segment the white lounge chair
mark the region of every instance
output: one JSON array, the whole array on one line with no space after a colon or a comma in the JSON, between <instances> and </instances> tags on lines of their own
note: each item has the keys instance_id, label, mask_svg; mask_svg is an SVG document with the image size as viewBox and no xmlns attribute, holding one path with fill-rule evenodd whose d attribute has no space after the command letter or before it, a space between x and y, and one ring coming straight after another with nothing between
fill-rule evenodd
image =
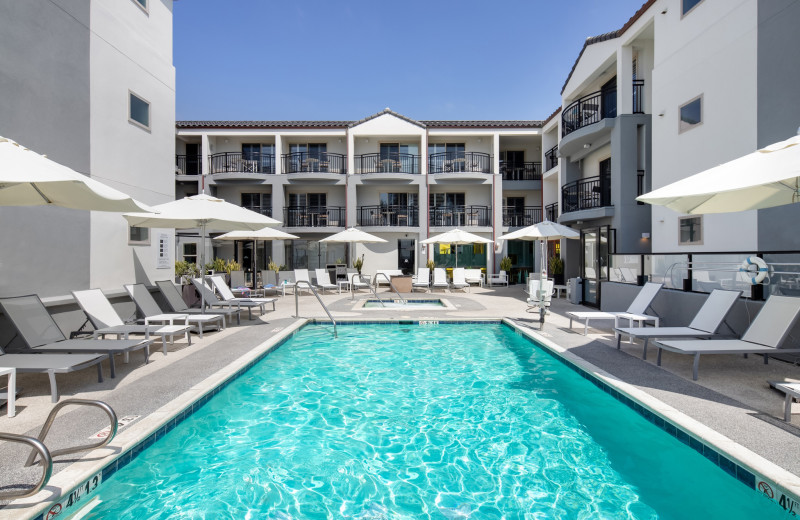
<instances>
[{"instance_id":1,"label":"white lounge chair","mask_svg":"<svg viewBox=\"0 0 800 520\"><path fill-rule=\"evenodd\" d=\"M252 319L252 313L251 308L254 306L260 306L261 304L243 304L238 301L222 301L208 285L204 283L202 278L192 278L192 283L201 295L205 305L213 310L218 309L234 310L237 318L237 324L240 324L241 311L248 308L248 313L249 319Z\"/></svg>"},{"instance_id":2,"label":"white lounge chair","mask_svg":"<svg viewBox=\"0 0 800 520\"><path fill-rule=\"evenodd\" d=\"M476 284L480 287L483 287L484 283L484 275L480 269L465 269L465 279L467 283L472 284Z\"/></svg>"},{"instance_id":3,"label":"white lounge chair","mask_svg":"<svg viewBox=\"0 0 800 520\"><path fill-rule=\"evenodd\" d=\"M319 268L315 269L316 281L316 286L320 288L324 294L325 289L334 290L338 288L337 284L331 283L328 271L325 269Z\"/></svg>"},{"instance_id":4,"label":"white lounge chair","mask_svg":"<svg viewBox=\"0 0 800 520\"><path fill-rule=\"evenodd\" d=\"M310 285L313 285L310 279L309 270L307 269L295 269L294 271L295 283L294 291L303 290L311 291ZM302 282L307 282L308 286L306 283L299 283Z\"/></svg>"},{"instance_id":5,"label":"white lounge chair","mask_svg":"<svg viewBox=\"0 0 800 520\"><path fill-rule=\"evenodd\" d=\"M388 285L390 284L391 278L393 276L402 276L403 274L402 270L398 269L378 269L373 279L373 282L376 288L383 284Z\"/></svg>"},{"instance_id":6,"label":"white lounge chair","mask_svg":"<svg viewBox=\"0 0 800 520\"><path fill-rule=\"evenodd\" d=\"M506 272L502 270L497 274L490 274L487 280L487 284L492 287L496 285L503 285L508 286L508 278Z\"/></svg>"},{"instance_id":7,"label":"white lounge chair","mask_svg":"<svg viewBox=\"0 0 800 520\"><path fill-rule=\"evenodd\" d=\"M274 291L276 295L280 287L277 283L276 274L273 270L261 270L261 289L266 295L266 291Z\"/></svg>"},{"instance_id":8,"label":"white lounge chair","mask_svg":"<svg viewBox=\"0 0 800 520\"><path fill-rule=\"evenodd\" d=\"M174 283L168 280L164 280L155 282L168 304L172 311L180 314L201 315L218 315L225 316L229 325L233 316L236 316L238 321L239 310L228 308L207 309L191 308L184 302L180 289Z\"/></svg>"},{"instance_id":9,"label":"white lounge chair","mask_svg":"<svg viewBox=\"0 0 800 520\"><path fill-rule=\"evenodd\" d=\"M662 285L659 283L647 282L640 290L638 294L626 311L615 311L611 312L595 311L571 311L567 313L570 318L570 330L572 326L573 319L584 320L584 335L588 334L588 325L590 320L614 320L614 328L619 328L619 319L627 319L630 326L635 322L641 325L648 321L653 321L657 327L659 324L659 317L645 314Z\"/></svg>"},{"instance_id":10,"label":"white lounge chair","mask_svg":"<svg viewBox=\"0 0 800 520\"><path fill-rule=\"evenodd\" d=\"M444 290L449 288L449 284L447 281L447 277L446 272L444 268L434 268L434 277L432 285L432 289L440 288Z\"/></svg>"},{"instance_id":11,"label":"white lounge chair","mask_svg":"<svg viewBox=\"0 0 800 520\"><path fill-rule=\"evenodd\" d=\"M346 273L348 280L349 285L354 292L360 289L369 290L369 282L364 280L355 268L347 268Z\"/></svg>"},{"instance_id":12,"label":"white lounge chair","mask_svg":"<svg viewBox=\"0 0 800 520\"><path fill-rule=\"evenodd\" d=\"M527 304L528 306L527 311L540 308L542 302L544 302L545 307L550 307L553 293L554 293L554 281L549 279L544 281L543 283L538 279L529 279Z\"/></svg>"},{"instance_id":13,"label":"white lounge chair","mask_svg":"<svg viewBox=\"0 0 800 520\"><path fill-rule=\"evenodd\" d=\"M466 280L465 269L463 268L454 268L452 277L451 289L461 289L467 292L470 286Z\"/></svg>"},{"instance_id":14,"label":"white lounge chair","mask_svg":"<svg viewBox=\"0 0 800 520\"><path fill-rule=\"evenodd\" d=\"M248 319L252 321L252 309L257 307L262 315L265 311L265 304L272 302L274 311L275 299L266 299L258 298L254 299L248 298L238 298L234 296L221 277L213 276L208 278L212 285L220 291L219 296L207 285L203 284L201 278L196 278L192 280L195 285L200 291L202 286L205 288L204 295L205 301L207 305L214 306L229 304L248 311Z\"/></svg>"},{"instance_id":15,"label":"white lounge chair","mask_svg":"<svg viewBox=\"0 0 800 520\"><path fill-rule=\"evenodd\" d=\"M770 296L741 339L684 340L656 341L659 350L657 365L661 365L661 349L682 354L689 354L694 356L693 369L693 380L697 380L700 356L706 354L763 354L765 365L768 361L769 355L800 352L800 348L780 348L800 314L800 298L781 296Z\"/></svg>"},{"instance_id":16,"label":"white lounge chair","mask_svg":"<svg viewBox=\"0 0 800 520\"><path fill-rule=\"evenodd\" d=\"M167 352L166 341L169 337L170 344L174 343L175 336L185 336L189 345L191 345L191 326L185 317L183 324L153 325L126 324L100 289L88 289L90 290L72 291L73 296L95 329L93 333L94 337L104 337L108 335L114 335L118 338L128 339L130 335L143 335L149 340L151 335L161 337L162 341L162 350L165 356Z\"/></svg>"},{"instance_id":17,"label":"white lounge chair","mask_svg":"<svg viewBox=\"0 0 800 520\"><path fill-rule=\"evenodd\" d=\"M426 267L419 267L417 273L417 274L412 281L412 292L414 288L421 289L427 291L430 289L430 269Z\"/></svg>"},{"instance_id":18,"label":"white lounge chair","mask_svg":"<svg viewBox=\"0 0 800 520\"><path fill-rule=\"evenodd\" d=\"M224 316L219 314L207 314L163 313L148 289L142 284L126 284L124 287L143 316L145 325L156 323L173 325L176 320L187 320L198 333L200 339L202 339L204 330L208 325L218 330L224 329Z\"/></svg>"},{"instance_id":19,"label":"white lounge chair","mask_svg":"<svg viewBox=\"0 0 800 520\"><path fill-rule=\"evenodd\" d=\"M617 334L617 349L620 349L621 339L623 334L633 338L640 338L644 340L642 359L646 359L648 343L649 339L668 338L707 338L717 335L717 331L741 294L741 291L716 290L712 291L690 324L684 327L646 327L614 328Z\"/></svg>"},{"instance_id":20,"label":"white lounge chair","mask_svg":"<svg viewBox=\"0 0 800 520\"><path fill-rule=\"evenodd\" d=\"M277 298L262 298L236 297L227 285L222 277L218 275L216 275L209 277L209 279L223 301L249 303L256 303L261 304L261 311L263 315L265 305L271 302L274 312Z\"/></svg>"}]
</instances>

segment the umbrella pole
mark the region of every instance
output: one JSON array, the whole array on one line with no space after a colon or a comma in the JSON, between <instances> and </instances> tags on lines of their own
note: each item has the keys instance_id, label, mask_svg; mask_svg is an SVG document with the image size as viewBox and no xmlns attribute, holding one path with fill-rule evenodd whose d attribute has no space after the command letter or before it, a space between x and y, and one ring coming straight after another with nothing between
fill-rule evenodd
<instances>
[{"instance_id":1,"label":"umbrella pole","mask_svg":"<svg viewBox=\"0 0 800 520\"><path fill-rule=\"evenodd\" d=\"M545 297L544 283L547 278L547 273L545 261L546 249L546 242L543 238L541 241L541 256L540 254L541 271L539 289L540 323L544 323L544 316L546 312L546 308L544 299Z\"/></svg>"},{"instance_id":2,"label":"umbrella pole","mask_svg":"<svg viewBox=\"0 0 800 520\"><path fill-rule=\"evenodd\" d=\"M201 226L201 269L202 281L204 287L206 283L205 256L205 238L206 226L204 222ZM205 308L204 290L201 290L201 313Z\"/></svg>"}]
</instances>

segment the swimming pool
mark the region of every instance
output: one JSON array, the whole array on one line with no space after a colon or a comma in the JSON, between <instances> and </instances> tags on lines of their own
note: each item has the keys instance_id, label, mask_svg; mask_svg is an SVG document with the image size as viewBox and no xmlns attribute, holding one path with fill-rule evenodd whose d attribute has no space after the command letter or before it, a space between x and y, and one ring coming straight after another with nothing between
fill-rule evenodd
<instances>
[{"instance_id":1,"label":"swimming pool","mask_svg":"<svg viewBox=\"0 0 800 520\"><path fill-rule=\"evenodd\" d=\"M376 518L599 518L786 518L784 510L737 481L687 445L650 422L506 325L448 324L437 325L375 324L340 327L338 340L332 340L329 325L307 326L104 482L84 518Z\"/></svg>"}]
</instances>

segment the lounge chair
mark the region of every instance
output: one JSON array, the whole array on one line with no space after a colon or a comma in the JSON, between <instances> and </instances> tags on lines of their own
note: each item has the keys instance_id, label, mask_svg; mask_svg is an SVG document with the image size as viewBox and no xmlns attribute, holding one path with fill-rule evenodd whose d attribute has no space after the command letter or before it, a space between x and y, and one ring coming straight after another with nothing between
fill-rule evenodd
<instances>
[{"instance_id":1,"label":"lounge chair","mask_svg":"<svg viewBox=\"0 0 800 520\"><path fill-rule=\"evenodd\" d=\"M216 293L205 283L202 278L192 278L192 282L197 290L201 294L206 306L213 309L231 309L236 310L237 324L240 324L240 315L242 309L248 309L248 317L252 320L251 307L262 307L262 304L255 303L251 304L243 304L239 301L224 301L217 297Z\"/></svg>"},{"instance_id":2,"label":"lounge chair","mask_svg":"<svg viewBox=\"0 0 800 520\"><path fill-rule=\"evenodd\" d=\"M51 402L55 403L59 401L59 396L55 374L63 374L77 371L96 365L98 374L98 382L103 382L101 362L105 359L106 355L91 354L49 353L5 354L0 348L0 366L16 368L17 373L47 373L50 381L51 397ZM86 342L84 340L69 340Z\"/></svg>"},{"instance_id":3,"label":"lounge chair","mask_svg":"<svg viewBox=\"0 0 800 520\"><path fill-rule=\"evenodd\" d=\"M453 277L451 285L451 289L463 289L466 293L471 285L466 281L465 268L454 268L453 273Z\"/></svg>"},{"instance_id":4,"label":"lounge chair","mask_svg":"<svg viewBox=\"0 0 800 520\"><path fill-rule=\"evenodd\" d=\"M315 268L316 282L316 286L320 288L324 294L325 289L334 290L338 288L337 284L331 283L328 271L325 269Z\"/></svg>"},{"instance_id":5,"label":"lounge chair","mask_svg":"<svg viewBox=\"0 0 800 520\"><path fill-rule=\"evenodd\" d=\"M526 311L533 309L539 309L542 301L546 307L550 307L553 293L554 293L554 281L548 279L543 282L538 279L529 279L528 288L528 294L527 303L528 307Z\"/></svg>"},{"instance_id":6,"label":"lounge chair","mask_svg":"<svg viewBox=\"0 0 800 520\"><path fill-rule=\"evenodd\" d=\"M246 289L246 284L245 275L244 271L240 270L235 270L230 272L230 286L233 290L241 288ZM235 292L241 292L240 290Z\"/></svg>"},{"instance_id":7,"label":"lounge chair","mask_svg":"<svg viewBox=\"0 0 800 520\"><path fill-rule=\"evenodd\" d=\"M250 304L260 304L261 313L265 313L265 305L271 302L274 312L277 298L248 298L236 297L227 285L222 277L214 275L209 278L222 300L228 302L233 302L235 301L247 304L248 308L250 308Z\"/></svg>"},{"instance_id":8,"label":"lounge chair","mask_svg":"<svg viewBox=\"0 0 800 520\"><path fill-rule=\"evenodd\" d=\"M144 317L145 324L159 323L172 325L177 320L187 320L198 332L200 340L202 339L205 326L211 326L219 330L224 329L224 316L217 314L197 314L163 313L148 289L142 284L126 284L124 287L136 305L138 309Z\"/></svg>"},{"instance_id":9,"label":"lounge chair","mask_svg":"<svg viewBox=\"0 0 800 520\"><path fill-rule=\"evenodd\" d=\"M704 338L715 336L719 328L741 294L741 291L717 290L712 291L690 324L684 327L648 327L614 328L617 334L617 349L620 349L621 335L626 335L632 338L640 338L644 340L642 359L646 359L648 343L649 339L668 338L687 338L691 337Z\"/></svg>"},{"instance_id":10,"label":"lounge chair","mask_svg":"<svg viewBox=\"0 0 800 520\"><path fill-rule=\"evenodd\" d=\"M266 295L266 291L274 291L276 295L279 289L276 278L275 272L271 270L261 270L261 289Z\"/></svg>"},{"instance_id":11,"label":"lounge chair","mask_svg":"<svg viewBox=\"0 0 800 520\"><path fill-rule=\"evenodd\" d=\"M420 288L426 291L430 290L430 269L426 267L419 267L416 276L412 281L412 291L416 288Z\"/></svg>"},{"instance_id":12,"label":"lounge chair","mask_svg":"<svg viewBox=\"0 0 800 520\"><path fill-rule=\"evenodd\" d=\"M294 276L295 279L294 284L294 291L306 289L310 292L311 288L310 285L313 285L311 281L308 269L294 269ZM309 284L303 283L300 282L306 282Z\"/></svg>"},{"instance_id":13,"label":"lounge chair","mask_svg":"<svg viewBox=\"0 0 800 520\"><path fill-rule=\"evenodd\" d=\"M438 288L445 289L449 289L449 284L447 281L447 277L445 269L441 268L434 268L434 277L432 285L432 289Z\"/></svg>"},{"instance_id":14,"label":"lounge chair","mask_svg":"<svg viewBox=\"0 0 800 520\"><path fill-rule=\"evenodd\" d=\"M502 270L497 274L490 274L487 280L487 284L492 287L496 285L503 285L508 286L508 278L506 272Z\"/></svg>"},{"instance_id":15,"label":"lounge chair","mask_svg":"<svg viewBox=\"0 0 800 520\"><path fill-rule=\"evenodd\" d=\"M155 282L173 312L182 314L201 315L223 315L227 320L229 325L234 314L238 319L239 309L226 309L222 308L205 310L206 309L191 308L186 304L178 287L169 280Z\"/></svg>"},{"instance_id":16,"label":"lounge chair","mask_svg":"<svg viewBox=\"0 0 800 520\"><path fill-rule=\"evenodd\" d=\"M354 292L360 289L369 290L369 282L362 279L360 273L354 268L347 268L346 273L350 287Z\"/></svg>"},{"instance_id":17,"label":"lounge chair","mask_svg":"<svg viewBox=\"0 0 800 520\"><path fill-rule=\"evenodd\" d=\"M162 350L165 356L167 352L166 339L169 338L170 343L174 343L175 336L185 336L189 345L191 345L191 337L190 333L191 327L186 319L182 325L175 324L165 325L152 325L126 324L120 317L109 301L99 288L79 291L72 291L73 295L95 329L94 337L103 337L107 335L115 335L119 338L128 339L130 335L144 335L147 340L152 335L162 338Z\"/></svg>"},{"instance_id":18,"label":"lounge chair","mask_svg":"<svg viewBox=\"0 0 800 520\"><path fill-rule=\"evenodd\" d=\"M480 287L484 287L484 275L480 269L465 269L465 279L467 283L472 284L476 284Z\"/></svg>"},{"instance_id":19,"label":"lounge chair","mask_svg":"<svg viewBox=\"0 0 800 520\"><path fill-rule=\"evenodd\" d=\"M769 354L800 353L800 348L780 348L795 322L800 314L800 298L781 296L770 296L741 339L683 340L657 341L656 344L659 349L657 364L661 365L661 349L682 354L689 354L694 356L693 369L693 380L697 380L700 356L706 354L764 354L764 364L768 363Z\"/></svg>"},{"instance_id":20,"label":"lounge chair","mask_svg":"<svg viewBox=\"0 0 800 520\"><path fill-rule=\"evenodd\" d=\"M146 364L149 360L149 348L154 340L147 338L143 340L67 339L37 295L0 298L0 306L27 346L30 353L74 354L76 358L51 357L53 366L43 358L41 363L54 373L62 373L59 371L72 371L65 368L71 363L79 365L75 370L91 365L92 356L80 357L89 354L105 354L110 362L111 378L115 377L114 354L122 353L127 357L134 350L143 350ZM51 389L54 389L55 379L51 375ZM27 352L13 355L28 356ZM3 358L10 363L11 358Z\"/></svg>"},{"instance_id":21,"label":"lounge chair","mask_svg":"<svg viewBox=\"0 0 800 520\"><path fill-rule=\"evenodd\" d=\"M638 294L626 311L602 312L604 311L571 311L567 313L570 318L570 330L572 326L573 319L584 320L584 335L588 334L588 325L590 320L615 320L614 329L619 328L619 319L627 319L630 326L635 322L642 324L648 321L654 321L656 328L659 324L659 317L645 314L662 285L659 283L647 282L640 290Z\"/></svg>"}]
</instances>

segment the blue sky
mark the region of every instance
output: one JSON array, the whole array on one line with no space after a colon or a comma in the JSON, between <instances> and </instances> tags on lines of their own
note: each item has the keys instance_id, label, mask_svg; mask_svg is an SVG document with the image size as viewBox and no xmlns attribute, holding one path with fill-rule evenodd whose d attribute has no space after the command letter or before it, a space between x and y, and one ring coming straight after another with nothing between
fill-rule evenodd
<instances>
[{"instance_id":1,"label":"blue sky","mask_svg":"<svg viewBox=\"0 0 800 520\"><path fill-rule=\"evenodd\" d=\"M177 120L356 120L388 107L413 119L545 119L560 103L560 90L586 38L621 28L645 0L513 0L477 1L409 0L397 3L380 0L351 1L183 0L174 2L174 62L177 73Z\"/></svg>"}]
</instances>

